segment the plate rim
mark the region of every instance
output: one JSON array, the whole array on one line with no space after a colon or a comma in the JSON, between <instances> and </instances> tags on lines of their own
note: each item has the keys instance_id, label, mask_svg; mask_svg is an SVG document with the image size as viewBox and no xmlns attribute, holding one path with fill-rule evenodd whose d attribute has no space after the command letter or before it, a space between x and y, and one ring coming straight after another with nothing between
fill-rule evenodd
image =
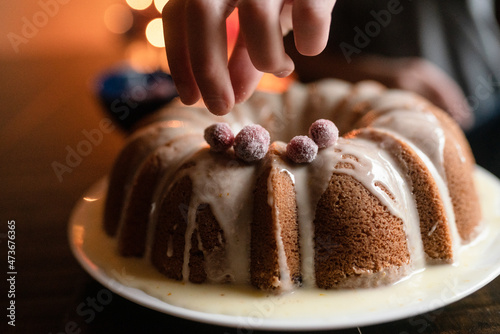
<instances>
[{"instance_id":1,"label":"plate rim","mask_svg":"<svg viewBox=\"0 0 500 334\"><path fill-rule=\"evenodd\" d=\"M213 325L256 330L283 331L324 330L333 330L351 328L379 324L403 319L429 312L453 303L470 295L482 288L500 275L500 265L486 275L471 287L449 298L445 302L431 306L424 304L419 308L405 308L404 306L382 316L378 314L372 317L359 318L328 321L329 318L301 318L297 321L287 318L254 318L246 316L239 316L205 312L190 309L174 305L148 294L140 289L125 285L107 274L105 270L89 258L81 246L77 245L73 237L73 230L75 226L79 226L77 219L88 204L83 198L88 194L96 192L99 188L106 185L107 177L103 178L91 185L78 200L71 213L67 229L67 233L71 251L76 260L88 274L106 288L124 298L137 304L162 313L192 321ZM500 190L500 180L480 166L475 166L478 173L491 179ZM253 324L255 319L259 319L260 324ZM243 326L251 322L253 325Z\"/></svg>"}]
</instances>

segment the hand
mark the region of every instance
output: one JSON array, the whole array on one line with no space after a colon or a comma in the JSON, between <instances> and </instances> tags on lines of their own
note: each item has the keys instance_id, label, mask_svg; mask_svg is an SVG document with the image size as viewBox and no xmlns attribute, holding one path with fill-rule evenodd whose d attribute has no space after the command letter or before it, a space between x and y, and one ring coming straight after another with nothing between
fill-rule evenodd
<instances>
[{"instance_id":1,"label":"hand","mask_svg":"<svg viewBox=\"0 0 500 334\"><path fill-rule=\"evenodd\" d=\"M299 52L305 55L317 55L324 49L327 43L331 16L335 0L170 0L163 9L163 19L166 50L170 70L181 99L186 104L193 104L202 97L209 110L214 114L221 115L228 113L236 102L242 102L252 94L264 72L272 73L279 77L285 77L293 71L294 65L289 56L284 52L283 35L293 26L296 46ZM226 18L238 7L240 30L234 50L228 62L227 57Z\"/></svg>"},{"instance_id":2,"label":"hand","mask_svg":"<svg viewBox=\"0 0 500 334\"><path fill-rule=\"evenodd\" d=\"M331 77L346 80L354 83L363 80L375 80L390 88L395 88L412 91L426 98L434 104L446 111L466 130L474 124L474 115L462 90L453 79L437 66L425 59L416 57L398 58L391 58L366 54L361 55L347 65L343 55L335 52L324 52L313 59L290 53L296 65L296 71L300 80L308 82Z\"/></svg>"},{"instance_id":3,"label":"hand","mask_svg":"<svg viewBox=\"0 0 500 334\"><path fill-rule=\"evenodd\" d=\"M396 60L392 60L392 71L387 71L387 80L386 84L391 87L399 88L416 92L447 112L459 123L461 127L466 129L472 126L474 120L472 111L469 106L463 92L456 82L437 66L430 62L420 58L403 58Z\"/></svg>"}]
</instances>

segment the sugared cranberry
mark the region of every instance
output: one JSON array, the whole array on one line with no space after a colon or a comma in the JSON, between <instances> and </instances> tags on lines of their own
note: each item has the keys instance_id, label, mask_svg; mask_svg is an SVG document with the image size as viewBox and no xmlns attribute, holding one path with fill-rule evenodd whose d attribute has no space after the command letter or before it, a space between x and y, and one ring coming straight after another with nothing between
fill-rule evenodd
<instances>
[{"instance_id":1,"label":"sugared cranberry","mask_svg":"<svg viewBox=\"0 0 500 334\"><path fill-rule=\"evenodd\" d=\"M318 145L310 138L306 136L296 136L291 139L286 148L286 153L289 159L296 163L309 163L313 161L316 157L318 150Z\"/></svg>"},{"instance_id":2,"label":"sugared cranberry","mask_svg":"<svg viewBox=\"0 0 500 334\"><path fill-rule=\"evenodd\" d=\"M310 126L309 131L309 135L312 139L318 146L320 148L325 148L334 145L338 139L339 133L338 129L332 121L324 119L319 119Z\"/></svg>"},{"instance_id":3,"label":"sugared cranberry","mask_svg":"<svg viewBox=\"0 0 500 334\"><path fill-rule=\"evenodd\" d=\"M205 129L204 133L204 137L207 142L210 146L211 150L215 152L221 152L225 151L230 148L233 144L235 139L233 133L231 129L227 123L215 123Z\"/></svg>"},{"instance_id":4,"label":"sugared cranberry","mask_svg":"<svg viewBox=\"0 0 500 334\"><path fill-rule=\"evenodd\" d=\"M251 125L247 125L236 135L234 143L234 148L236 156L245 161L248 162L256 161L262 159L266 154L268 150L270 142L270 136L268 131L261 126L256 124Z\"/></svg>"}]
</instances>

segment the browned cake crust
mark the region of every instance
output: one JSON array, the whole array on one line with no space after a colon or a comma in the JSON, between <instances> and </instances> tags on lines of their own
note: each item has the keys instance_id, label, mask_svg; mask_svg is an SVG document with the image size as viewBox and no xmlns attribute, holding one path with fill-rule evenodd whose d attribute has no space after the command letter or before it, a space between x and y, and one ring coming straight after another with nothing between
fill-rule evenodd
<instances>
[{"instance_id":1,"label":"browned cake crust","mask_svg":"<svg viewBox=\"0 0 500 334\"><path fill-rule=\"evenodd\" d=\"M449 228L447 216L439 190L431 174L425 164L415 152L408 145L389 134L378 131L374 129L365 128L351 133L347 136L366 138L382 144L387 151L391 153L396 162L398 162L412 190L415 199L420 221L420 229L425 253L429 262L452 262L453 258L453 248L451 232Z\"/></svg>"},{"instance_id":2,"label":"browned cake crust","mask_svg":"<svg viewBox=\"0 0 500 334\"><path fill-rule=\"evenodd\" d=\"M379 96L386 88L378 82L372 81L364 81L363 84L358 85L354 85L352 90L349 95L347 95L337 108L335 119L335 123L339 129L341 136L353 129L352 125L357 123L371 108L369 101L369 98ZM363 94L363 98L359 97Z\"/></svg>"},{"instance_id":3,"label":"browned cake crust","mask_svg":"<svg viewBox=\"0 0 500 334\"><path fill-rule=\"evenodd\" d=\"M300 283L300 266L299 235L297 217L297 211L294 186L290 176L285 172L269 168L257 179L254 200L254 215L251 227L251 253L250 266L251 284L263 290L273 290L281 287L281 278L278 256L277 229L281 229L281 236L286 256L286 260L292 283ZM273 190L272 202L274 200L273 206L270 205L268 187L269 177Z\"/></svg>"},{"instance_id":4,"label":"browned cake crust","mask_svg":"<svg viewBox=\"0 0 500 334\"><path fill-rule=\"evenodd\" d=\"M475 162L472 152L463 133L456 123L446 114L439 109L433 108L432 112L444 126L446 140L444 150L444 166L446 174L447 183L455 214L455 217L458 231L463 243L469 243L478 235L481 230L480 226L482 217L479 200L474 181L474 179L470 176L474 174Z\"/></svg>"},{"instance_id":5,"label":"browned cake crust","mask_svg":"<svg viewBox=\"0 0 500 334\"><path fill-rule=\"evenodd\" d=\"M443 165L446 177L445 181L448 188L454 211L457 228L463 244L467 244L477 236L481 230L481 222L482 216L478 196L472 175L473 175L475 166L475 160L472 152L463 132L458 125L448 114L432 105L421 97L414 96L415 102L423 105L426 112L431 112L438 120L441 124L441 128L444 133L445 139L445 143L443 153ZM386 113L391 111L391 109L386 110L381 110L371 111L364 116L356 126L363 128L370 125L376 118ZM412 108L410 103L406 108Z\"/></svg>"},{"instance_id":6,"label":"browned cake crust","mask_svg":"<svg viewBox=\"0 0 500 334\"><path fill-rule=\"evenodd\" d=\"M178 280L183 280L184 255L186 246L185 241L188 224L188 213L191 205L192 183L189 176L183 176L174 186L169 189L162 202L158 218L151 256L152 263L168 277ZM189 272L189 281L196 283L203 283L211 280L219 282L230 281L231 277L225 276L225 240L223 232L208 203L201 203L196 209L195 227L191 236L188 262ZM187 169L195 165L188 163L182 168ZM209 264L210 271L207 273L207 260Z\"/></svg>"},{"instance_id":7,"label":"browned cake crust","mask_svg":"<svg viewBox=\"0 0 500 334\"><path fill-rule=\"evenodd\" d=\"M119 231L119 252L124 256L143 256L145 251L146 237L150 216L152 212L153 198L155 193L154 189L158 186L168 173L169 170L179 167L172 161L174 157L184 155L189 152L179 152L178 142L192 142L194 146L200 141L199 137L193 136L179 136L153 151L138 168L131 183L129 194L123 201L124 213Z\"/></svg>"},{"instance_id":8,"label":"browned cake crust","mask_svg":"<svg viewBox=\"0 0 500 334\"><path fill-rule=\"evenodd\" d=\"M316 217L314 221L315 267L316 283L318 287L326 289L361 286L368 287L390 283L384 277L390 280L398 279L394 273L403 273L411 261L402 220L392 215L385 206L358 181L349 175L334 173L331 178L327 189L321 197L316 209ZM369 274L377 274L378 280L371 279Z\"/></svg>"},{"instance_id":9,"label":"browned cake crust","mask_svg":"<svg viewBox=\"0 0 500 334\"><path fill-rule=\"evenodd\" d=\"M152 249L151 258L152 263L160 272L164 273L167 277L178 280L182 280L182 275L184 258L185 240L185 236L187 225L187 214L190 202L192 190L192 185L190 177L186 176L178 180L166 194L161 202Z\"/></svg>"},{"instance_id":10,"label":"browned cake crust","mask_svg":"<svg viewBox=\"0 0 500 334\"><path fill-rule=\"evenodd\" d=\"M385 285L398 280L423 264L412 258L403 221L391 213L399 211L396 196L386 186L380 181L374 182L371 194L363 169L342 175L342 168L356 169L358 146L363 159L366 147L374 147L373 142L393 157L411 189L420 221L423 253L419 244L415 247L420 259L425 256L428 263L453 262L455 229L450 228L441 196L446 196L438 187L424 161L404 138L409 122L399 128L400 114L392 118L397 126L385 128L383 122L372 124L381 116L396 111L430 112L435 115L442 127L428 114L421 118L421 126L430 125L441 141L440 131L444 131L445 143L443 154L444 166L437 166L438 172L444 171L459 234L464 244L478 235L481 216L473 179L474 159L462 131L449 116L414 94L387 90L380 84L366 81L355 85L330 81L324 84L293 87L282 95L258 94L247 103L239 106L226 120L237 128L250 122L261 123L270 129L272 139L288 141L291 134L306 134L308 125L319 118L332 119L343 133L359 126L364 129L351 131L340 145L348 145L351 162L339 160L329 168L317 169L303 173L285 157L284 142L273 142L265 159L253 164L243 164L244 173L229 173L229 180L224 174L227 166L239 165L232 149L222 155L210 152L203 139L203 129L220 119L199 108L172 107L159 111L140 124L113 166L105 207L104 228L109 236L118 235L119 252L126 256L144 256L150 248L151 263L169 278L197 283L212 282L230 282L249 283L262 290L280 291L301 283L304 268L304 280L321 288L352 288ZM205 183L215 179L218 186L233 188L231 194L238 193L235 180L245 178L245 186L236 201L248 208L229 218L224 205L231 202L220 202L206 191ZM300 200L320 198L315 210L300 212L305 218L302 253L312 255L302 260L296 192L300 193ZM434 149L419 132L411 133L411 140L428 155ZM320 182L313 182L318 171L323 172ZM366 139L355 141L349 143L351 136ZM325 151L329 158L336 159L332 151ZM428 159L441 160L436 156L430 155ZM380 198L379 189L386 193Z\"/></svg>"},{"instance_id":11,"label":"browned cake crust","mask_svg":"<svg viewBox=\"0 0 500 334\"><path fill-rule=\"evenodd\" d=\"M223 282L228 282L232 279L224 271L226 262L225 247L225 239L224 234L220 226L211 209L210 205L206 204L201 204L198 208L196 216L196 228L193 238L196 234L197 238L196 243L192 243L191 247L190 270L190 281L198 283L204 282L208 279L212 281ZM196 251L200 260L197 266L192 266L193 256ZM207 275L206 264L208 261L209 265L211 277ZM198 240L201 240L201 246L198 241Z\"/></svg>"},{"instance_id":12,"label":"browned cake crust","mask_svg":"<svg viewBox=\"0 0 500 334\"><path fill-rule=\"evenodd\" d=\"M200 236L199 230L195 229L191 237L191 246L189 260L189 281L195 283L204 283L207 279L207 274L205 270L205 264L204 255L198 240Z\"/></svg>"},{"instance_id":13,"label":"browned cake crust","mask_svg":"<svg viewBox=\"0 0 500 334\"><path fill-rule=\"evenodd\" d=\"M117 233L125 202L127 193L131 186L131 183L137 169L150 153L165 142L164 138L166 134L162 126L152 126L136 133L132 136L115 161L111 171L104 211L104 229L108 235L113 236Z\"/></svg>"},{"instance_id":14,"label":"browned cake crust","mask_svg":"<svg viewBox=\"0 0 500 334\"><path fill-rule=\"evenodd\" d=\"M151 208L153 193L151 190L156 186L164 170L167 166L163 155L159 151L154 154L151 154L139 170L132 184L132 190L129 199L125 208L124 220L121 227L118 247L121 255L126 256L143 256L145 250L147 229Z\"/></svg>"}]
</instances>

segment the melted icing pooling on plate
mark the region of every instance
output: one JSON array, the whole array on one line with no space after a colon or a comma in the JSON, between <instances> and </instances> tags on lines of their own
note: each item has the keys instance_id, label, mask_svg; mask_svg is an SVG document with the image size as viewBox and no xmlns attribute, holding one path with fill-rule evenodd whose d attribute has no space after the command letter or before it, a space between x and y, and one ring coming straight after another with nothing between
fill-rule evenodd
<instances>
[{"instance_id":1,"label":"melted icing pooling on plate","mask_svg":"<svg viewBox=\"0 0 500 334\"><path fill-rule=\"evenodd\" d=\"M496 211L500 203L500 187L498 179L478 168L476 175L484 216L488 224L482 235L461 254L460 262L452 266L446 265L431 266L394 285L372 289L336 290L323 290L315 288L305 288L281 295L271 295L254 288L230 285L206 284L200 285L169 280L159 273L143 259L120 257L116 252L116 240L107 237L101 227L102 208L106 183L102 182L86 195L91 201L83 200L76 208L70 224L70 241L74 254L87 271L107 287L131 300L164 312L197 320L225 325L254 328L289 329L318 329L350 327L389 321L433 310L464 297L494 279L500 272L500 212Z\"/></svg>"}]
</instances>

